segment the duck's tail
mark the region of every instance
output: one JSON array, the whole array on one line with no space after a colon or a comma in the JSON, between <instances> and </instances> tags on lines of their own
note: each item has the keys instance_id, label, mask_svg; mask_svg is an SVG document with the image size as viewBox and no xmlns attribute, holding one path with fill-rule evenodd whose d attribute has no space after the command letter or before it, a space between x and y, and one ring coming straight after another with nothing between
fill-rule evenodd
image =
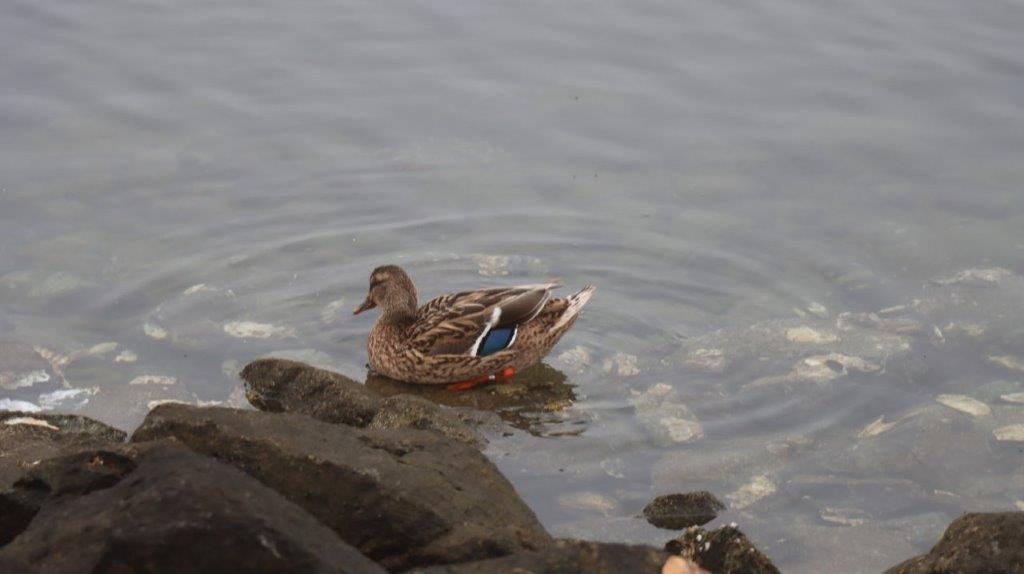
<instances>
[{"instance_id":1,"label":"duck's tail","mask_svg":"<svg viewBox=\"0 0 1024 574\"><path fill-rule=\"evenodd\" d=\"M596 288L592 285L588 285L576 293L567 297L568 305L566 309L555 324L553 328L555 330L559 329L575 319L581 310L587 303L590 299Z\"/></svg>"}]
</instances>

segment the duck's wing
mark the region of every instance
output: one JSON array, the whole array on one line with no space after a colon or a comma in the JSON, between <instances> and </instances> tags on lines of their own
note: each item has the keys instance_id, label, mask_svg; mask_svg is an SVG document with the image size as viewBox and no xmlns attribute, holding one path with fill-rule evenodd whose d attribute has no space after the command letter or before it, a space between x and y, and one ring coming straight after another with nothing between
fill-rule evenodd
<instances>
[{"instance_id":1,"label":"duck's wing","mask_svg":"<svg viewBox=\"0 0 1024 574\"><path fill-rule=\"evenodd\" d=\"M416 320L410 328L409 339L411 346L428 355L450 354L459 355L475 355L482 340L492 329L517 326L534 318L542 309L551 296L550 290L559 286L558 282L505 288L484 289L443 295L426 303L418 310Z\"/></svg>"}]
</instances>

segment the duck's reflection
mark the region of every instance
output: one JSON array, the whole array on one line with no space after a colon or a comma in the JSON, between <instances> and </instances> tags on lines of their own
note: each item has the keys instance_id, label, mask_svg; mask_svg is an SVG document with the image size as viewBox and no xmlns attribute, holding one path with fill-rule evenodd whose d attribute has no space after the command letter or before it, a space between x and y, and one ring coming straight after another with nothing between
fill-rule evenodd
<instances>
[{"instance_id":1,"label":"duck's reflection","mask_svg":"<svg viewBox=\"0 0 1024 574\"><path fill-rule=\"evenodd\" d=\"M583 429L582 425L570 431L551 432L550 424L565 423L564 411L576 402L575 386L567 382L567 376L560 371L543 363L524 370L507 380L483 385L465 391L450 391L443 385L419 385L400 382L371 372L367 374L365 383L368 388L385 397L401 394L413 394L446 406L471 408L476 410L495 412L510 425L536 435L551 435L580 434Z\"/></svg>"}]
</instances>

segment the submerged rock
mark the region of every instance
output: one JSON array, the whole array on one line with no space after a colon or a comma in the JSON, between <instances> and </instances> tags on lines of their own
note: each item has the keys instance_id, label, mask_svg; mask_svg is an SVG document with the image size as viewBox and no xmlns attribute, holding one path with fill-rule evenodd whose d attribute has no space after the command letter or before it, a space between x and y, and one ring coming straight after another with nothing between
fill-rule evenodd
<instances>
[{"instance_id":1,"label":"submerged rock","mask_svg":"<svg viewBox=\"0 0 1024 574\"><path fill-rule=\"evenodd\" d=\"M666 559L666 553L653 547L634 545L603 543L572 540L558 540L551 548L536 552L523 553L496 559L454 565L440 566L415 571L424 574L551 574L576 573L601 574L640 573L658 573Z\"/></svg>"},{"instance_id":2,"label":"submerged rock","mask_svg":"<svg viewBox=\"0 0 1024 574\"><path fill-rule=\"evenodd\" d=\"M19 495L36 496L39 509L30 524L0 551L0 562L31 564L33 571L62 572L150 572L154 573L234 571L267 573L316 572L382 574L386 571L337 538L334 533L296 505L232 467L194 453L175 443L120 446L116 452L92 451L49 461L17 483L14 492L4 493L4 500Z\"/></svg>"},{"instance_id":3,"label":"submerged rock","mask_svg":"<svg viewBox=\"0 0 1024 574\"><path fill-rule=\"evenodd\" d=\"M253 406L263 411L300 413L323 421L362 427L370 424L383 404L383 399L365 386L337 373L317 368L291 360L268 358L249 363L240 374L246 385L246 397Z\"/></svg>"},{"instance_id":4,"label":"submerged rock","mask_svg":"<svg viewBox=\"0 0 1024 574\"><path fill-rule=\"evenodd\" d=\"M643 509L643 514L649 523L660 528L678 530L693 526L701 526L716 518L718 512L725 509L725 505L707 490L689 493L664 495L656 498Z\"/></svg>"},{"instance_id":5,"label":"submerged rock","mask_svg":"<svg viewBox=\"0 0 1024 574\"><path fill-rule=\"evenodd\" d=\"M770 560L755 547L744 534L733 525L709 531L698 527L690 527L678 538L667 543L665 547L666 551L694 561L704 569L717 574L778 574L779 571Z\"/></svg>"},{"instance_id":6,"label":"submerged rock","mask_svg":"<svg viewBox=\"0 0 1024 574\"><path fill-rule=\"evenodd\" d=\"M652 436L660 444L667 445L692 442L703 438L704 434L702 426L687 406L679 402L678 394L674 388L664 383L658 383L643 392L633 391L629 402L634 408L638 421Z\"/></svg>"},{"instance_id":7,"label":"submerged rock","mask_svg":"<svg viewBox=\"0 0 1024 574\"><path fill-rule=\"evenodd\" d=\"M986 404L976 399L963 395L942 394L936 397L936 401L948 407L971 415L976 417L989 416L992 412L990 407Z\"/></svg>"},{"instance_id":8,"label":"submerged rock","mask_svg":"<svg viewBox=\"0 0 1024 574\"><path fill-rule=\"evenodd\" d=\"M906 561L886 571L886 574L926 574L942 572L979 573L1012 573L1024 571L1024 511L986 514L967 514L954 521L948 528L940 540L929 553Z\"/></svg>"},{"instance_id":9,"label":"submerged rock","mask_svg":"<svg viewBox=\"0 0 1024 574\"><path fill-rule=\"evenodd\" d=\"M78 416L15 412L2 412L0 416L0 490L7 488L28 469L42 460L87 448L97 448L122 443L126 437L126 433L85 417Z\"/></svg>"},{"instance_id":10,"label":"submerged rock","mask_svg":"<svg viewBox=\"0 0 1024 574\"><path fill-rule=\"evenodd\" d=\"M543 548L552 541L532 512L519 498L512 486L479 451L435 433L408 429L377 431L321 422L305 416L164 404L150 413L142 427L134 433L133 442L175 437L194 451L233 464L313 514L345 540L392 571L440 563L471 561Z\"/></svg>"}]
</instances>

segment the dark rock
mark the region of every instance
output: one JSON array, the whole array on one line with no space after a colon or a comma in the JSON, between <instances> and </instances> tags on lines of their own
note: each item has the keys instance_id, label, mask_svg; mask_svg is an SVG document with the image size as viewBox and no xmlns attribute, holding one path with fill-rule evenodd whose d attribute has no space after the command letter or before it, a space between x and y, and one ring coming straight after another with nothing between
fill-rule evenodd
<instances>
[{"instance_id":1,"label":"dark rock","mask_svg":"<svg viewBox=\"0 0 1024 574\"><path fill-rule=\"evenodd\" d=\"M321 572L384 573L383 569L358 553L303 510L234 468L194 453L178 444L168 442L120 446L117 452L96 452L59 458L48 463L49 468L29 480L19 481L14 490L35 489L51 493L29 526L0 551L0 561L31 563L36 571L60 573L83 572ZM109 471L96 471L95 466L112 465Z\"/></svg>"},{"instance_id":2,"label":"dark rock","mask_svg":"<svg viewBox=\"0 0 1024 574\"><path fill-rule=\"evenodd\" d=\"M1017 573L1024 572L1024 512L1005 512L1007 513L966 514L950 524L940 541L926 554L906 561L886 571L886 574L926 574L953 573L974 574Z\"/></svg>"},{"instance_id":3,"label":"dark rock","mask_svg":"<svg viewBox=\"0 0 1024 574\"><path fill-rule=\"evenodd\" d=\"M697 527L690 527L678 538L667 543L664 550L696 562L700 567L716 574L756 574L765 573L776 574L780 572L767 557L754 547L747 537L735 527L728 526L713 530L707 530Z\"/></svg>"},{"instance_id":4,"label":"dark rock","mask_svg":"<svg viewBox=\"0 0 1024 574\"><path fill-rule=\"evenodd\" d=\"M381 408L367 427L371 429L414 429L435 431L451 438L479 448L486 444L486 440L467 426L457 411L439 406L431 401L413 395L396 395L385 400Z\"/></svg>"},{"instance_id":5,"label":"dark rock","mask_svg":"<svg viewBox=\"0 0 1024 574\"><path fill-rule=\"evenodd\" d=\"M98 448L124 442L126 433L83 416L12 412L0 412L0 490L5 490L29 468L39 461L83 449Z\"/></svg>"},{"instance_id":6,"label":"dark rock","mask_svg":"<svg viewBox=\"0 0 1024 574\"><path fill-rule=\"evenodd\" d=\"M539 574L558 574L576 572L591 574L658 573L667 557L664 551L647 546L591 542L571 540L558 540L554 546L543 551L523 553L500 558L454 565L439 566L417 571L426 574L520 574L524 573Z\"/></svg>"},{"instance_id":7,"label":"dark rock","mask_svg":"<svg viewBox=\"0 0 1024 574\"><path fill-rule=\"evenodd\" d=\"M338 373L316 368L303 363L284 359L266 358L249 363L240 373L246 384L246 397L252 405L261 410L273 412L290 412L303 414L325 422L363 427L369 424L381 406L383 399L365 386Z\"/></svg>"},{"instance_id":8,"label":"dark rock","mask_svg":"<svg viewBox=\"0 0 1024 574\"><path fill-rule=\"evenodd\" d=\"M477 560L545 547L552 541L531 511L490 461L475 449L433 432L413 430L376 431L323 423L304 416L167 404L154 409L132 439L138 441L173 436L198 452L215 457L240 468L313 514L348 542L393 571L434 564Z\"/></svg>"},{"instance_id":9,"label":"dark rock","mask_svg":"<svg viewBox=\"0 0 1024 574\"><path fill-rule=\"evenodd\" d=\"M707 491L698 491L689 493L664 495L656 498L643 509L643 513L648 522L657 527L666 529L679 530L692 526L698 526L708 523L716 517L718 512L725 509L725 505L721 502L711 493Z\"/></svg>"},{"instance_id":10,"label":"dark rock","mask_svg":"<svg viewBox=\"0 0 1024 574\"><path fill-rule=\"evenodd\" d=\"M465 407L481 411L495 412L509 424L517 428L536 434L550 418L555 423L560 412L576 402L574 386L567 383L567 377L559 371L545 364L539 364L517 373L512 379L481 385L465 391L449 391L446 385L420 385L405 383L371 373L366 377L366 387L384 397L403 394L416 395L438 404L454 407Z\"/></svg>"}]
</instances>

